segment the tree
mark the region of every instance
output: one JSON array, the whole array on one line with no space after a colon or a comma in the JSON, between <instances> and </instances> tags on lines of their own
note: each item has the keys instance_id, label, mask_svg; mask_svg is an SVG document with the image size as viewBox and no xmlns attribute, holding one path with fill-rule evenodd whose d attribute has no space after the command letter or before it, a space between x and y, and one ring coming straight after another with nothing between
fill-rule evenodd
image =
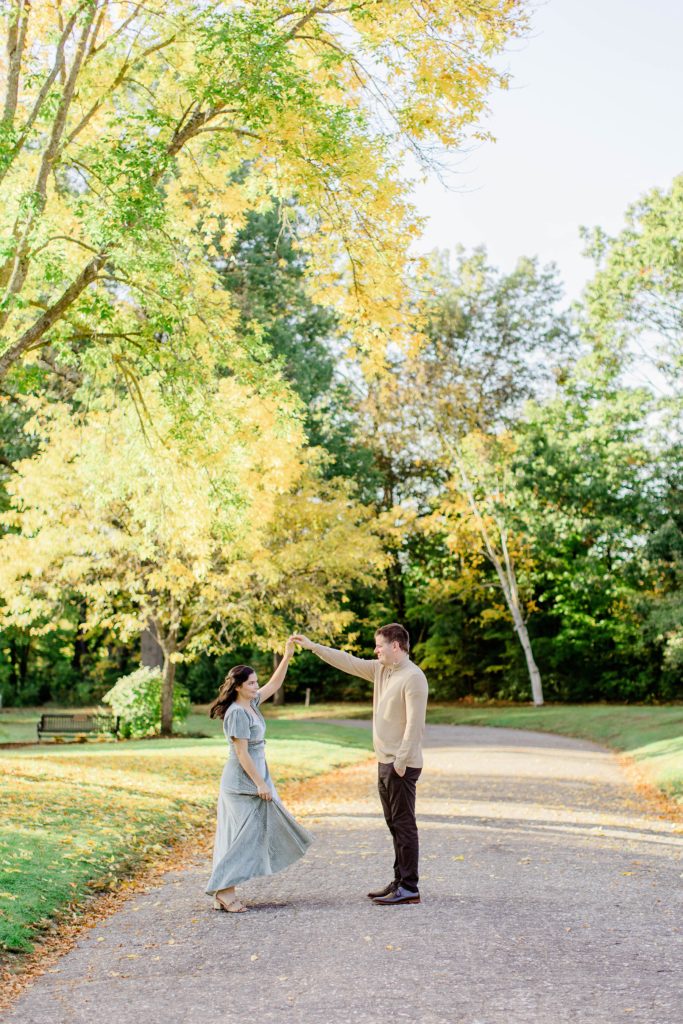
<instances>
[{"instance_id":1,"label":"tree","mask_svg":"<svg viewBox=\"0 0 683 1024\"><path fill-rule=\"evenodd\" d=\"M299 242L310 230L310 225L299 207L292 203L281 207L274 204L264 211L250 211L231 248L217 262L221 282L228 290L240 316L238 332L250 345L265 346L302 402L305 432L310 445L324 448L328 456L322 471L328 476L345 476L355 479L362 493L368 498L371 452L360 436L359 424L348 384L339 372L344 341L339 316L332 310L312 301L309 291L310 258Z\"/></svg>"},{"instance_id":2,"label":"tree","mask_svg":"<svg viewBox=\"0 0 683 1024\"><path fill-rule=\"evenodd\" d=\"M583 234L587 242L587 253L596 261L596 271L585 292L585 328L597 351L616 371L636 359L650 359L680 399L681 368L683 364L683 174L675 178L669 190L653 189L627 209L624 229L613 237L599 228Z\"/></svg>"},{"instance_id":3,"label":"tree","mask_svg":"<svg viewBox=\"0 0 683 1024\"><path fill-rule=\"evenodd\" d=\"M205 249L217 232L229 243L250 208L295 195L315 226L308 239L317 295L335 301L360 352L371 357L386 338L401 336L407 251L417 226L396 169L407 146L427 161L439 146L456 146L479 122L490 89L507 81L495 68L493 56L526 26L522 0L492 0L480 6L457 0L413 4L402 0L358 0L346 6L259 0L252 3L82 0L36 5L26 0L4 0L2 11L6 35L3 102L0 124L0 178L3 189L0 260L0 378L28 354L48 345L62 363L92 366L97 357L111 373L124 377L151 366L195 377L205 363L240 361L239 343L230 344L232 315Z\"/></svg>"},{"instance_id":4,"label":"tree","mask_svg":"<svg viewBox=\"0 0 683 1024\"><path fill-rule=\"evenodd\" d=\"M503 273L489 263L485 248L479 247L469 254L459 247L453 268L447 254L436 253L420 288L420 310L424 319L426 341L412 387L428 390L430 403L436 399L442 421L447 419L449 437L463 436L472 430L491 431L517 423L525 401L550 395L578 350L578 340L569 312L561 307L562 287L555 265L539 266L537 260L521 257L510 273Z\"/></svg>"},{"instance_id":5,"label":"tree","mask_svg":"<svg viewBox=\"0 0 683 1024\"><path fill-rule=\"evenodd\" d=\"M523 608L518 598L514 567L505 561L505 535L491 518L491 507L480 515L472 483L477 477L474 465L465 471L464 439L469 436L481 438L489 434L491 451L498 450L497 433L519 419L525 399L549 393L578 347L570 319L560 307L561 289L554 267L540 268L535 260L523 259L506 275L490 265L484 248L469 254L459 249L453 268L444 254L435 254L417 292L415 318L422 328L421 344L414 354L393 353L388 372L371 383L361 407L381 483L378 503L387 521L395 511L390 547L394 554L388 569L389 593L401 618L407 608L420 608L421 598L409 592L413 584L422 588L419 550L421 543L420 519L428 517L446 494L452 502L454 487L469 504L473 524L482 527L477 544L487 552L509 605L509 616L526 652L535 691L539 690Z\"/></svg>"},{"instance_id":6,"label":"tree","mask_svg":"<svg viewBox=\"0 0 683 1024\"><path fill-rule=\"evenodd\" d=\"M460 556L462 561L469 569L476 568L481 553L492 566L526 661L534 705L543 705L543 692L540 673L535 660L527 626L527 618L534 606L529 580L531 563L529 544L521 532L516 532L512 527L516 494L511 479L514 443L508 435L502 434L496 437L478 432L467 434L458 445L448 444L447 449L455 474L438 500L437 513L431 520L445 535L449 549ZM519 584L520 563L527 593L524 597Z\"/></svg>"},{"instance_id":7,"label":"tree","mask_svg":"<svg viewBox=\"0 0 683 1024\"><path fill-rule=\"evenodd\" d=\"M640 635L649 637L663 658L663 672L675 686L680 684L680 660L676 652L680 639L678 610L683 600L679 562L679 539L683 525L683 506L680 467L683 442L683 392L680 385L683 356L683 175L678 175L668 189L652 189L627 209L623 229L612 236L600 229L585 233L588 254L596 261L596 271L585 292L584 331L592 346L595 373L598 369L605 381L646 378L648 365L655 367L655 377L648 385L653 397L642 430L648 441L650 489L657 496L647 511L641 535L645 556L638 559L640 590L648 580L650 592L640 609L645 609L645 621L639 623Z\"/></svg>"},{"instance_id":8,"label":"tree","mask_svg":"<svg viewBox=\"0 0 683 1024\"><path fill-rule=\"evenodd\" d=\"M555 677L557 696L591 700L597 696L641 698L657 684L654 651L644 652L642 616L638 609L649 584L645 555L647 534L660 523L662 494L651 446L650 418L654 401L645 389L606 387L600 375L592 376L592 360L586 361L554 401L528 406L526 419L516 429L515 485L518 490L519 523L528 538L534 561L533 580L537 611L536 639L550 673Z\"/></svg>"},{"instance_id":9,"label":"tree","mask_svg":"<svg viewBox=\"0 0 683 1024\"><path fill-rule=\"evenodd\" d=\"M346 485L315 490L315 470L287 400L258 400L234 379L224 378L203 401L203 433L191 439L178 432L159 392L150 390L145 407L154 432L144 438L132 401L110 402L75 419L67 405L39 405L29 428L42 437L38 454L18 464L8 488L13 505L4 522L13 530L0 541L0 578L4 600L1 619L39 633L53 630L67 594L78 593L88 601L85 628L111 628L125 641L149 625L163 653L162 732L170 732L173 687L177 662L217 648L228 640L260 640L271 647L283 640L272 631L281 624L288 591L285 578L294 586L304 606L333 632L347 619L336 603L345 579L367 578L382 554L363 509L355 505Z\"/></svg>"}]
</instances>

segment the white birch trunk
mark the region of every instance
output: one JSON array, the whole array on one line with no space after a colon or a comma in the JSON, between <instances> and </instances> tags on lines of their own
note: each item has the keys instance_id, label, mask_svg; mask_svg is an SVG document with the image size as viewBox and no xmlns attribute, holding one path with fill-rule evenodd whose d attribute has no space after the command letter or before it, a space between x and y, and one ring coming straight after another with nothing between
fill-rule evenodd
<instances>
[{"instance_id":1,"label":"white birch trunk","mask_svg":"<svg viewBox=\"0 0 683 1024\"><path fill-rule=\"evenodd\" d=\"M499 558L474 495L474 490L461 459L456 455L456 460L467 499L480 531L485 547L487 556L494 567L524 653L530 680L533 703L538 707L544 704L541 677L533 655L532 647L522 612L514 567L508 551L506 531L502 523L496 522L500 537L504 563Z\"/></svg>"}]
</instances>

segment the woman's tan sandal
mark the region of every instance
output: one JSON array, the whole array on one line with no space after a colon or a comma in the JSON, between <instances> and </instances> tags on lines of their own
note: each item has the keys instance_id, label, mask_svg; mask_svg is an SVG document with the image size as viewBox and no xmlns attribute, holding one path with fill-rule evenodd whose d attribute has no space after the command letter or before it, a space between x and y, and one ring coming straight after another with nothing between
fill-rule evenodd
<instances>
[{"instance_id":1,"label":"woman's tan sandal","mask_svg":"<svg viewBox=\"0 0 683 1024\"><path fill-rule=\"evenodd\" d=\"M243 905L237 896L226 902L222 901L218 896L214 896L213 908L216 910L221 910L230 913L237 913L246 912L248 908Z\"/></svg>"}]
</instances>

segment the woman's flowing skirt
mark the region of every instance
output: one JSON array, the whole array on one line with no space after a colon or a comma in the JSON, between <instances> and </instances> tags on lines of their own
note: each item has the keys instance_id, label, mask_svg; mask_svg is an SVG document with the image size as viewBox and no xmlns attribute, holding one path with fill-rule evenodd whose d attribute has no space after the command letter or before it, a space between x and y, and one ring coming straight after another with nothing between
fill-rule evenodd
<instances>
[{"instance_id":1,"label":"woman's flowing skirt","mask_svg":"<svg viewBox=\"0 0 683 1024\"><path fill-rule=\"evenodd\" d=\"M234 886L255 877L272 875L291 865L303 856L313 838L285 809L270 778L264 756L250 750L254 760L273 793L273 801L266 801L256 795L256 787L232 756L224 768L219 794L212 874L205 891L210 894Z\"/></svg>"}]
</instances>

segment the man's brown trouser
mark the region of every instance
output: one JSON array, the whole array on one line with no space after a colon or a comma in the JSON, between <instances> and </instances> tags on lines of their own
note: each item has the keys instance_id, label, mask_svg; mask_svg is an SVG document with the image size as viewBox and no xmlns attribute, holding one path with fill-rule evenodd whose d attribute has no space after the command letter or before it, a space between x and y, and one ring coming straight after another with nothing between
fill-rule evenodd
<instances>
[{"instance_id":1,"label":"man's brown trouser","mask_svg":"<svg viewBox=\"0 0 683 1024\"><path fill-rule=\"evenodd\" d=\"M395 771L392 764L378 763L378 788L386 822L393 838L395 854L394 875L396 882L412 892L418 892L418 868L419 850L418 831L415 816L416 783L421 773L421 768L406 768L404 777L399 776Z\"/></svg>"}]
</instances>

